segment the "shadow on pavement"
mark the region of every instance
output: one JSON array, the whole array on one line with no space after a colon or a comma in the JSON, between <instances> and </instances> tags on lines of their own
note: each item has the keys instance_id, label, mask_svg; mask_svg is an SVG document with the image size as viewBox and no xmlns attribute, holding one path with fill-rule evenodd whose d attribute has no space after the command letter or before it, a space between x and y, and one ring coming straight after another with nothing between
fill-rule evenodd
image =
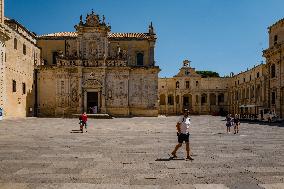
<instances>
[{"instance_id":1,"label":"shadow on pavement","mask_svg":"<svg viewBox=\"0 0 284 189\"><path fill-rule=\"evenodd\" d=\"M73 130L69 133L82 133L82 131L80 130Z\"/></svg>"},{"instance_id":2,"label":"shadow on pavement","mask_svg":"<svg viewBox=\"0 0 284 189\"><path fill-rule=\"evenodd\" d=\"M241 123L256 124L264 126L273 126L280 127L284 127L284 122L273 122L271 123L267 122L253 121L242 121Z\"/></svg>"},{"instance_id":3,"label":"shadow on pavement","mask_svg":"<svg viewBox=\"0 0 284 189\"><path fill-rule=\"evenodd\" d=\"M182 160L186 160L183 158L173 158L169 157L171 158L159 158L154 161L168 161L177 160L175 161Z\"/></svg>"}]
</instances>

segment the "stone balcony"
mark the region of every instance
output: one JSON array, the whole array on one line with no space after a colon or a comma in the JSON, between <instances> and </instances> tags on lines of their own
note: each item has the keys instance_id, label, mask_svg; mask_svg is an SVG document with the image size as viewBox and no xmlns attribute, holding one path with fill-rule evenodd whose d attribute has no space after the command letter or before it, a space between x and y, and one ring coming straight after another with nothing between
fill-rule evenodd
<instances>
[{"instance_id":1,"label":"stone balcony","mask_svg":"<svg viewBox=\"0 0 284 189\"><path fill-rule=\"evenodd\" d=\"M125 60L113 59L109 59L103 60L105 59L91 60L73 59L69 59L57 58L57 66L60 67L70 67L75 66L92 67L104 67L102 66L111 67L126 67L127 65L127 61Z\"/></svg>"}]
</instances>

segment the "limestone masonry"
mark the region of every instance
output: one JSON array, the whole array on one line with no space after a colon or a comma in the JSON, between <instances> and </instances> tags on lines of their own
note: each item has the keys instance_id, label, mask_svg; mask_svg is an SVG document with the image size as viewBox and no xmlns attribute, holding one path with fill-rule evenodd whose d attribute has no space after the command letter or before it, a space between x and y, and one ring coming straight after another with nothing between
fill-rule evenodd
<instances>
[{"instance_id":1,"label":"limestone masonry","mask_svg":"<svg viewBox=\"0 0 284 189\"><path fill-rule=\"evenodd\" d=\"M104 15L100 18L93 10L85 19L81 15L74 32L61 32L37 36L15 20L4 17L4 0L0 0L0 106L4 111L4 117L24 117L28 116L55 117L68 116L81 113L85 111L89 113L104 113L116 116L156 116L160 114L180 114L184 108L189 108L193 114L211 114L223 112L257 114L264 109L275 112L280 117L284 118L284 65L283 60L284 20L280 20L269 27L269 48L263 51L263 55L266 59L266 63L236 75L232 73L228 77L202 78L191 66L188 60L184 61L179 73L171 78L158 78L159 68L155 63L155 44L157 37L151 22L146 33L111 33L111 27L106 23Z\"/></svg>"}]
</instances>

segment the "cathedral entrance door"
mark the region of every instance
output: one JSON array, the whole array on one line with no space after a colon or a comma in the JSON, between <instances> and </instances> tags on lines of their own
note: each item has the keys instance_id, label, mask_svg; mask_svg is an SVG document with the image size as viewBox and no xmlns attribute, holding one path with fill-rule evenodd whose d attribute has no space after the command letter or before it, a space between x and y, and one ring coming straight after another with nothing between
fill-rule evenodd
<instances>
[{"instance_id":1,"label":"cathedral entrance door","mask_svg":"<svg viewBox=\"0 0 284 189\"><path fill-rule=\"evenodd\" d=\"M97 113L99 112L98 99L98 92L87 92L87 113L92 113L90 114Z\"/></svg>"}]
</instances>

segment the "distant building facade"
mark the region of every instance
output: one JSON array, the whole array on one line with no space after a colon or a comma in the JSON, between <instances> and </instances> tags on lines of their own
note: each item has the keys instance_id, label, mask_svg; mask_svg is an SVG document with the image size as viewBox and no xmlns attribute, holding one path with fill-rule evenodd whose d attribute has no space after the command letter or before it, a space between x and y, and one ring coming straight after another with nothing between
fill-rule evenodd
<instances>
[{"instance_id":1,"label":"distant building facade","mask_svg":"<svg viewBox=\"0 0 284 189\"><path fill-rule=\"evenodd\" d=\"M98 113L105 113L116 116L158 116L158 77L159 67L155 65L154 56L156 37L152 23L149 27L148 33L110 33L111 27L106 24L104 16L102 20L93 12L86 17L86 23L80 16L80 22L75 26L76 32L64 32L44 35L38 37L37 45L42 49L42 57L45 64L39 67L38 72L38 89L39 115L52 117L80 113L84 111L91 113L95 110Z\"/></svg>"},{"instance_id":2,"label":"distant building facade","mask_svg":"<svg viewBox=\"0 0 284 189\"><path fill-rule=\"evenodd\" d=\"M231 84L231 78L202 78L201 75L197 74L194 68L191 67L189 61L185 60L178 74L172 78L159 78L159 113L169 115L178 114L182 113L183 109L188 109L194 114L207 114L215 112L225 111L229 111L228 102L228 89Z\"/></svg>"},{"instance_id":3,"label":"distant building facade","mask_svg":"<svg viewBox=\"0 0 284 189\"><path fill-rule=\"evenodd\" d=\"M284 19L282 19L277 22L268 28L269 38L269 48L263 51L263 55L266 59L266 63L256 66L249 70L235 75L232 72L229 77L219 78L203 78L195 72L195 70L189 66L185 66L188 62L186 61L178 74L172 78L159 78L159 113L164 114L180 114L184 108L189 108L193 113L204 114L212 114L219 110L220 111L224 110L233 114L259 114L261 110L265 109L276 113L280 118L284 118L284 51ZM214 100L216 96L221 96L225 98L218 97Z\"/></svg>"}]
</instances>

